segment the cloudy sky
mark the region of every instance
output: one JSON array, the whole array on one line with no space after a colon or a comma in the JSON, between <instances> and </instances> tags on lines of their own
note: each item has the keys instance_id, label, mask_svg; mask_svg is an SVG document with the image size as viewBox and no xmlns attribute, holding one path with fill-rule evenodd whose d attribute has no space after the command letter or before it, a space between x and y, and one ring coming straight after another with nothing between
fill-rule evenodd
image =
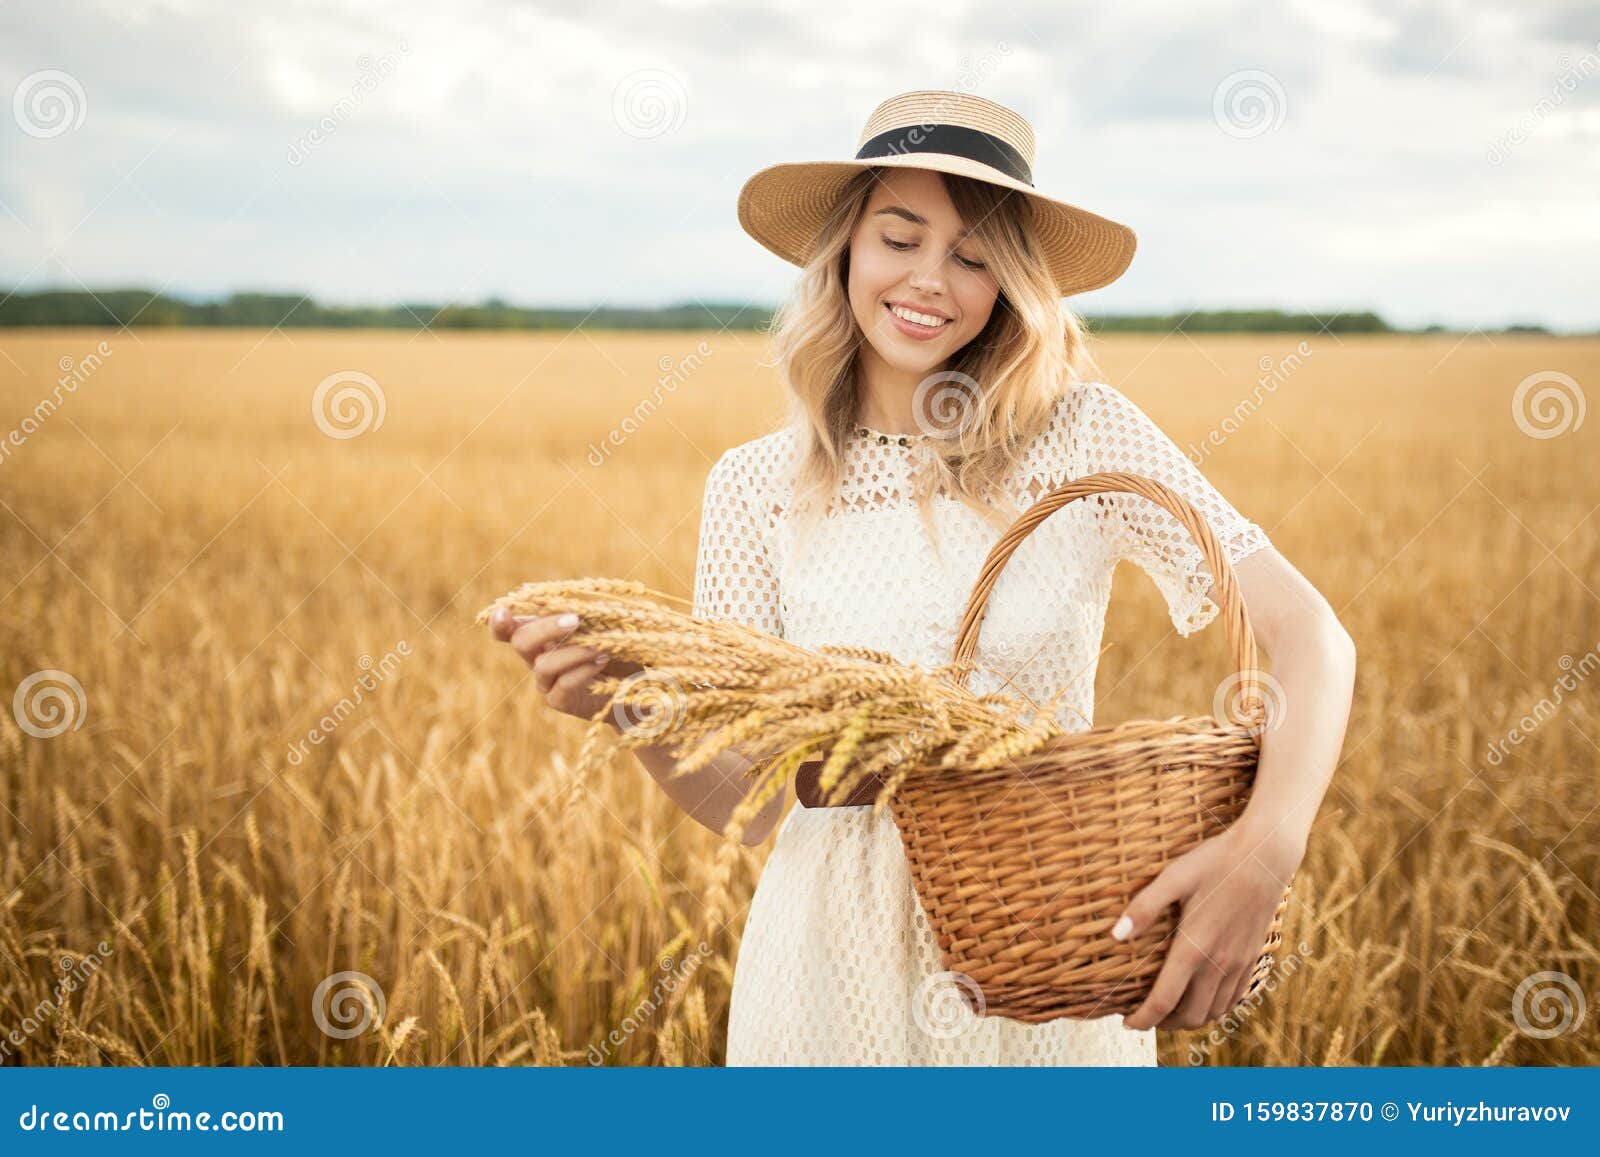
<instances>
[{"instance_id":1,"label":"cloudy sky","mask_svg":"<svg viewBox=\"0 0 1600 1157\"><path fill-rule=\"evenodd\" d=\"M1042 3L858 6L810 1L615 3L473 0L461 2L0 2L0 288L145 286L195 296L245 289L305 292L330 303L475 300L494 294L522 304L575 305L781 299L795 272L742 233L734 213L739 186L752 171L781 160L849 157L875 104L919 87L977 92L1022 112L1037 133L1039 188L1132 225L1141 241L1131 270L1113 286L1075 299L1089 313L1267 306L1319 313L1374 308L1398 325L1539 322L1561 330L1600 328L1600 5L1472 2Z\"/></svg>"}]
</instances>

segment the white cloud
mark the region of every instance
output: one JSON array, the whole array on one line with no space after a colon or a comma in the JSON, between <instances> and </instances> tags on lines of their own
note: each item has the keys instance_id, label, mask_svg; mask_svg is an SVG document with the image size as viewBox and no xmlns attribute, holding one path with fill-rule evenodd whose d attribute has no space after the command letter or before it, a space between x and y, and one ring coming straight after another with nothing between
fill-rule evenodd
<instances>
[{"instance_id":1,"label":"white cloud","mask_svg":"<svg viewBox=\"0 0 1600 1157\"><path fill-rule=\"evenodd\" d=\"M1134 225L1142 248L1127 277L1080 303L1090 310L1169 309L1180 301L1374 309L1389 316L1489 325L1515 319L1594 328L1595 300L1572 290L1572 272L1600 262L1593 197L1600 118L1600 73L1581 75L1495 165L1486 154L1550 97L1564 66L1596 51L1581 5L1532 11L1488 4L1210 0L1206 3L943 5L933 24L843 2L692 0L574 5L548 0L481 0L456 5L248 0L233 4L69 1L0 11L0 98L35 71L61 68L82 82L89 108L82 128L41 140L0 119L0 284L140 284L183 291L296 286L328 301L506 297L537 303L781 296L795 273L737 229L734 197L747 175L777 160L848 156L875 103L909 88L968 88L1019 109L1035 125L1040 187ZM1212 97L1223 79L1249 69L1269 74L1285 95L1282 127L1247 141L1228 136L1215 123ZM645 69L670 74L667 132L623 131L613 107L619 82ZM398 65L354 103L347 99L375 59L406 48ZM1473 295L1463 288L1463 263L1502 293Z\"/></svg>"}]
</instances>

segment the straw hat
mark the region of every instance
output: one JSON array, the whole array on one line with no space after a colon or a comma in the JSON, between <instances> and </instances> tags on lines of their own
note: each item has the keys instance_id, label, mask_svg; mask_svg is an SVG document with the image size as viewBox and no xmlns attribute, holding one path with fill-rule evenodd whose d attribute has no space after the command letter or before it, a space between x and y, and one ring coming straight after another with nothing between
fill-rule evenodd
<instances>
[{"instance_id":1,"label":"straw hat","mask_svg":"<svg viewBox=\"0 0 1600 1157\"><path fill-rule=\"evenodd\" d=\"M760 170L744 182L737 202L740 225L767 249L793 264L804 266L818 232L850 179L867 166L922 168L974 178L1027 195L1034 203L1037 235L1062 297L1101 287L1117 279L1131 263L1137 237L1131 228L1040 192L1033 187L1034 134L1026 119L1004 106L973 94L940 90L918 90L893 97L878 105L863 129L854 159L779 163Z\"/></svg>"}]
</instances>

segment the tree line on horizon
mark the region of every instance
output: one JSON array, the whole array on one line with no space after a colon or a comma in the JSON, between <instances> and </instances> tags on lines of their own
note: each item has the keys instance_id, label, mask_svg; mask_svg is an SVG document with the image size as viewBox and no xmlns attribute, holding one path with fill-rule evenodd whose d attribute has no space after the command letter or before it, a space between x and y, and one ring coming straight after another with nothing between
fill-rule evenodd
<instances>
[{"instance_id":1,"label":"tree line on horizon","mask_svg":"<svg viewBox=\"0 0 1600 1157\"><path fill-rule=\"evenodd\" d=\"M771 320L773 308L750 304L689 302L657 307L546 308L516 306L494 297L477 304L404 303L390 306L338 306L321 304L302 294L236 293L212 301L193 301L136 288L98 292L55 290L9 294L0 301L0 326L347 328L514 330L626 329L633 330L764 329ZM1409 333L1456 332L1438 324L1410 330L1392 327L1374 312L1335 313L1328 317L1273 309L1247 309L1140 315L1084 315L1094 332L1268 332ZM1490 332L1549 333L1541 324L1511 325Z\"/></svg>"}]
</instances>

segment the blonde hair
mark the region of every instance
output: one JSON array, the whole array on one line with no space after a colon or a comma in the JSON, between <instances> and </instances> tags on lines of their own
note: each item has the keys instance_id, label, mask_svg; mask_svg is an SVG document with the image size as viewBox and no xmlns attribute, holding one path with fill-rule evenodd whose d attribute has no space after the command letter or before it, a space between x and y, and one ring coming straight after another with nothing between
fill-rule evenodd
<instances>
[{"instance_id":1,"label":"blonde hair","mask_svg":"<svg viewBox=\"0 0 1600 1157\"><path fill-rule=\"evenodd\" d=\"M982 331L952 356L944 372L930 375L918 389L918 401L929 398L935 408L958 411L953 433L940 421L913 476L913 498L938 553L931 503L936 493L950 494L1004 530L1020 513L1005 486L1023 449L1048 423L1066 384L1097 368L1087 350L1084 324L1061 298L1033 236L1031 200L1005 188L961 176L939 174L961 220L981 244L1000 291L991 318ZM873 166L852 179L821 229L794 295L774 315L771 329L776 358L790 397L790 419L806 444L796 465L794 498L802 534L814 528L842 480L842 446L858 421L861 392L858 356L866 339L851 310L848 293L849 244L883 167Z\"/></svg>"}]
</instances>

